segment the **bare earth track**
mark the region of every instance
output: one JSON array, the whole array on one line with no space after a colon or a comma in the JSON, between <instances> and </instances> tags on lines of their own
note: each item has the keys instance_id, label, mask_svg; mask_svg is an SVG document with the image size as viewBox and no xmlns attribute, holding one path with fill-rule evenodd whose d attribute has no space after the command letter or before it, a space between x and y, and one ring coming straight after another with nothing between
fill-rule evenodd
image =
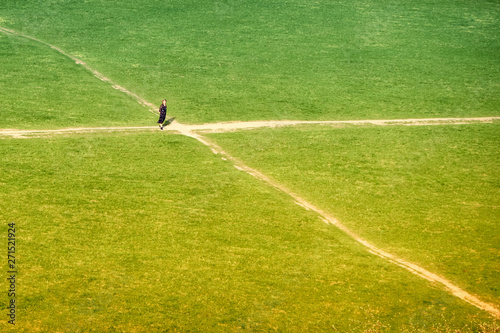
<instances>
[{"instance_id":1,"label":"bare earth track","mask_svg":"<svg viewBox=\"0 0 500 333\"><path fill-rule=\"evenodd\" d=\"M431 282L440 284L452 294L482 310L486 311L496 318L500 318L500 310L494 306L484 302L442 277L430 272L419 266L384 251L358 236L333 216L308 202L282 185L258 171L247 166L241 161L223 151L221 147L211 142L199 133L210 132L214 133L255 128L302 125L307 124L317 124L335 126L370 125L433 125L456 124L466 124L482 122L492 122L500 120L500 117L486 117L484 118L444 118L422 119L374 120L339 121L275 121L253 122L234 122L198 125L187 125L175 123L167 127L168 131L194 138L210 148L214 153L219 154L225 159L233 162L236 168L243 171L268 184L278 190L288 194L301 206L318 214L324 222L335 226L364 246L372 253L393 263ZM158 130L155 126L141 127L107 127L85 128L70 128L50 130L28 130L0 129L0 137L31 138L55 134L112 131L131 131ZM15 35L33 40L48 46L73 60L77 64L82 66L87 70L91 72L99 79L110 84L114 88L132 97L141 104L150 107L149 112L156 113L154 105L146 101L139 96L118 85L100 73L91 68L84 62L66 53L59 48L40 40L6 28L0 27L0 32L11 35Z\"/></svg>"},{"instance_id":2,"label":"bare earth track","mask_svg":"<svg viewBox=\"0 0 500 333\"><path fill-rule=\"evenodd\" d=\"M188 125L175 122L167 127L165 127L165 130L191 136L189 133L219 133L262 128L270 128L301 125L326 125L334 127L353 126L353 125L360 126L374 125L383 126L397 125L410 126L438 125L452 125L478 123L491 123L495 121L500 121L500 117L481 117L479 118L437 118L415 119L372 120L320 121L311 121L289 120L265 121L231 122L212 123ZM56 134L72 133L126 131L155 130L159 128L155 126L139 126L135 127L90 127L51 129L25 130L11 129L0 129L0 136L8 136L22 138L42 136Z\"/></svg>"}]
</instances>

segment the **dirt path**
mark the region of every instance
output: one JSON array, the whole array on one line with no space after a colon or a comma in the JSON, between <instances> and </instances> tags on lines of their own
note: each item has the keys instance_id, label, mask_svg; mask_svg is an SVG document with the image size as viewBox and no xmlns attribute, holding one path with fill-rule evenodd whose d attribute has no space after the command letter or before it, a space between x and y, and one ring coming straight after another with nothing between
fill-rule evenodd
<instances>
[{"instance_id":1,"label":"dirt path","mask_svg":"<svg viewBox=\"0 0 500 333\"><path fill-rule=\"evenodd\" d=\"M123 126L125 127L82 127L72 128L50 129L29 130L7 129L0 129L0 136L9 136L15 138L34 138L51 135L60 134L72 134L98 132L115 132L152 130L156 130L159 128L156 126L143 126L129 127Z\"/></svg>"},{"instance_id":2,"label":"dirt path","mask_svg":"<svg viewBox=\"0 0 500 333\"><path fill-rule=\"evenodd\" d=\"M185 130L208 133L218 133L249 129L264 128L269 128L313 124L336 126L363 125L378 125L382 126L393 125L405 125L409 126L428 125L462 124L479 123L490 123L500 119L500 117L478 117L476 118L436 118L414 119L363 120L318 121L283 120L271 121L258 121L236 122L230 122L212 123L196 125L191 125L173 124L172 129L178 129L178 126L182 126L181 130Z\"/></svg>"},{"instance_id":3,"label":"dirt path","mask_svg":"<svg viewBox=\"0 0 500 333\"><path fill-rule=\"evenodd\" d=\"M277 121L255 122L237 122L197 125L186 125L179 123L174 123L168 127L168 131L176 131L181 134L195 139L207 146L214 152L233 162L236 168L245 172L281 191L291 196L295 202L306 209L314 211L326 222L335 226L364 246L372 253L393 263L431 282L440 284L452 294L489 313L496 318L500 318L500 311L492 305L484 302L445 279L401 258L386 252L363 239L353 232L334 217L313 205L275 181L258 171L247 166L236 158L224 152L222 148L207 139L197 132L220 132L267 127L288 126L303 124L344 125L361 125L365 124L386 125L413 125L460 124L478 122L492 122L499 119L499 117L488 117L486 118L450 118L382 120L332 121ZM0 135L15 137L24 137L55 134L103 131L114 131L151 130L156 127L108 127L86 128L71 128L52 130L12 130L6 129L0 130ZM73 60L77 64L92 72L98 79L110 83L113 87L134 98L141 104L151 107L150 112L156 113L154 106L137 95L118 85L97 71L91 68L84 62L68 54L56 47L33 37L0 27L0 32L25 37L48 46Z\"/></svg>"},{"instance_id":4,"label":"dirt path","mask_svg":"<svg viewBox=\"0 0 500 333\"><path fill-rule=\"evenodd\" d=\"M491 123L495 121L500 121L500 117L480 117L476 118L442 118L408 119L376 120L329 121L309 121L289 120L267 121L231 122L212 123L188 125L176 122L165 128L165 131L171 131L186 135L189 133L219 133L262 128L272 128L313 124L337 127L357 125L369 125L388 126L392 125L409 126L440 125L450 125L480 123ZM35 137L56 134L73 133L125 131L158 130L158 126L117 126L115 127L79 127L73 128L28 130L8 129L0 129L0 136L9 136L19 138Z\"/></svg>"}]
</instances>

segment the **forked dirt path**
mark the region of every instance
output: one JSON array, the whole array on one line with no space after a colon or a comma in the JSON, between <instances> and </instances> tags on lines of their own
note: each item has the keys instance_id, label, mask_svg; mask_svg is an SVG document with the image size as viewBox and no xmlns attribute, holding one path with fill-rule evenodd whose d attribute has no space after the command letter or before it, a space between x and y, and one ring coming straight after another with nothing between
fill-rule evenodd
<instances>
[{"instance_id":1,"label":"forked dirt path","mask_svg":"<svg viewBox=\"0 0 500 333\"><path fill-rule=\"evenodd\" d=\"M359 126L368 125L388 126L392 125L407 126L442 125L452 125L478 123L491 123L495 121L500 121L500 117L478 117L474 118L440 118L406 119L372 120L319 121L282 120L270 121L225 122L216 123L194 124L184 124L175 122L164 129L167 131L177 132L181 134L191 133L219 133L262 128L271 128L302 125L327 125L335 127L351 126L355 125ZM81 127L54 129L33 129L29 130L9 129L0 129L0 136L8 136L20 138L24 138L42 136L55 134L97 132L128 131L157 130L158 126L116 126L114 127Z\"/></svg>"},{"instance_id":2,"label":"forked dirt path","mask_svg":"<svg viewBox=\"0 0 500 333\"><path fill-rule=\"evenodd\" d=\"M453 118L382 120L350 121L282 121L252 122L237 122L199 125L187 125L175 123L168 127L168 131L176 131L181 134L195 139L207 146L214 152L233 162L235 167L247 173L292 197L295 202L306 209L314 211L327 223L333 225L367 248L370 252L386 260L406 269L410 272L431 282L440 284L452 294L482 310L486 311L496 318L500 318L500 310L494 306L482 301L444 278L428 271L421 267L380 249L357 235L333 216L310 203L285 187L257 170L247 166L243 162L227 153L219 146L197 132L221 132L255 128L285 126L304 124L357 125L364 124L387 125L416 125L447 124L458 124L478 122L492 122L499 119L499 117L488 117L486 118ZM6 129L0 130L0 135L15 137L32 137L62 133L75 133L101 131L114 131L151 130L156 127L107 127L85 128L71 128L51 130L18 130ZM97 78L110 84L115 88L132 97L142 104L150 107L150 112L155 113L155 106L137 95L118 85L80 60L66 53L61 49L33 37L0 27L0 32L24 37L46 45L68 57L94 74Z\"/></svg>"}]
</instances>

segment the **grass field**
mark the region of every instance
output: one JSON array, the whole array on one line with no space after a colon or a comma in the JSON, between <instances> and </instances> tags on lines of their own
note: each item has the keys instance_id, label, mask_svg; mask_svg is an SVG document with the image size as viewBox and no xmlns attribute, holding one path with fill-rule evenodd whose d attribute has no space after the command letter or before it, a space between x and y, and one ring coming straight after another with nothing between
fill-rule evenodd
<instances>
[{"instance_id":1,"label":"grass field","mask_svg":"<svg viewBox=\"0 0 500 333\"><path fill-rule=\"evenodd\" d=\"M36 37L55 45L80 58L124 87L157 104L167 95L175 107L175 113L187 123L230 120L273 119L382 119L420 117L497 116L500 105L499 26L500 10L499 2L482 0L473 4L466 0L423 1L319 1L291 0L287 1L239 0L211 1L86 1L76 0L27 2L4 0L0 6L2 25Z\"/></svg>"},{"instance_id":2,"label":"grass field","mask_svg":"<svg viewBox=\"0 0 500 333\"><path fill-rule=\"evenodd\" d=\"M240 170L193 139L170 132L147 129L133 132L56 134L18 139L0 137L0 231L6 243L7 223L17 223L17 325L14 329L2 314L0 331L40 332L271 332L498 332L498 322L489 314L450 294L447 290L373 254L338 229L323 222L317 214L295 204L294 199ZM495 1L345 1L261 0L183 1L46 0L34 2L5 0L0 3L0 26L21 34L0 31L0 128L47 129L74 127L155 125L156 116L132 97L95 77L90 71L45 43L58 47L150 103L159 104L167 96L170 114L183 123L280 119L323 120L500 116L500 5ZM335 216L357 234L381 248L446 278L499 309L499 123L410 127L402 126L303 126L207 135L227 152ZM8 292L8 280L1 278L0 293ZM4 294L0 307L6 308L9 300Z\"/></svg>"},{"instance_id":3,"label":"grass field","mask_svg":"<svg viewBox=\"0 0 500 333\"><path fill-rule=\"evenodd\" d=\"M368 329L378 324L387 329L429 329L433 327L462 327L488 321L488 315L402 269L366 252L360 245L295 204L293 200L237 170L192 140L178 136L146 132L141 134L87 135L25 140L8 139L0 141L2 156L2 178L1 210L6 221L15 220L18 230L19 273L18 324L29 331L153 331L157 330L192 331L286 330L300 332L337 328L341 331ZM170 153L158 152L158 146L168 145Z\"/></svg>"},{"instance_id":4,"label":"grass field","mask_svg":"<svg viewBox=\"0 0 500 333\"><path fill-rule=\"evenodd\" d=\"M91 73L76 65L75 62L44 45L27 39L0 34L0 51L1 57L0 68L2 75L0 79L0 88L3 93L3 102L0 108L0 127L5 128L31 129L42 128L56 128L80 126L106 126L150 124L152 118L148 116L147 109L117 90L110 88L109 84L97 80Z\"/></svg>"},{"instance_id":5,"label":"grass field","mask_svg":"<svg viewBox=\"0 0 500 333\"><path fill-rule=\"evenodd\" d=\"M213 135L213 139L230 153L241 158L252 167L257 167L269 176L334 214L363 237L374 241L388 251L417 262L424 263L429 270L448 276L470 290L499 305L500 247L498 219L500 206L498 145L500 141L500 124L473 125L408 127L330 128L324 126L279 129Z\"/></svg>"}]
</instances>

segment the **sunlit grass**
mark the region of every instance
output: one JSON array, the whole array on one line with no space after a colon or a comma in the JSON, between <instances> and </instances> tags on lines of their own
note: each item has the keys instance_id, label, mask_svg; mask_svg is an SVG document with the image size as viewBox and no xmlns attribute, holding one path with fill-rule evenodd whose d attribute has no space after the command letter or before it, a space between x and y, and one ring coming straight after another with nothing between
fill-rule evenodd
<instances>
[{"instance_id":1,"label":"sunlit grass","mask_svg":"<svg viewBox=\"0 0 500 333\"><path fill-rule=\"evenodd\" d=\"M89 72L69 58L64 56L43 44L11 35L0 34L0 88L3 102L0 106L0 128L30 129L93 126L140 125L154 125L156 116L148 111L146 107L140 105L135 100L112 88L110 84L102 82Z\"/></svg>"},{"instance_id":2,"label":"sunlit grass","mask_svg":"<svg viewBox=\"0 0 500 333\"><path fill-rule=\"evenodd\" d=\"M295 331L330 331L334 327L342 331L367 329L379 323L388 331L437 327L459 328L489 321L487 314L402 269L375 256L333 227L325 224L314 214L295 204L292 199L235 168L189 138L147 132L142 134L88 135L20 140L10 139L0 140L2 157L0 205L4 222L15 221L18 231L18 329L29 331L175 331ZM1 297L0 302L4 308L7 298ZM0 288L6 291L6 281L2 281ZM4 330L9 327L3 318Z\"/></svg>"},{"instance_id":3,"label":"sunlit grass","mask_svg":"<svg viewBox=\"0 0 500 333\"><path fill-rule=\"evenodd\" d=\"M267 119L359 119L432 117L497 116L500 105L499 27L500 7L497 2L485 1L471 5L469 1L446 0L437 2L407 1L265 1L261 0L195 1L65 1L64 7L55 1L22 2L4 0L1 14L5 21L1 25L35 36L60 47L83 60L107 76L153 103L159 104L163 98L169 97L172 112L182 122L196 122Z\"/></svg>"},{"instance_id":4,"label":"sunlit grass","mask_svg":"<svg viewBox=\"0 0 500 333\"><path fill-rule=\"evenodd\" d=\"M499 124L408 127L382 127L330 128L322 126L280 129L212 135L213 139L230 153L289 187L313 203L330 212L360 235L386 250L423 265L431 271L442 274L466 289L498 305L500 296L498 287L500 274L498 262L500 240L497 220L499 216L499 161L498 146L500 142Z\"/></svg>"},{"instance_id":5,"label":"sunlit grass","mask_svg":"<svg viewBox=\"0 0 500 333\"><path fill-rule=\"evenodd\" d=\"M22 140L0 139L0 231L6 236L6 222L15 221L18 228L18 331L69 332L241 331L440 332L498 332L492 317L426 281L371 254L347 236L294 203L292 199L235 168L192 139L156 131L136 133L60 135ZM0 25L35 37L61 48L153 104L169 99L169 113L182 123L264 119L295 119L318 120L498 116L500 83L499 48L499 4L491 0L473 4L468 1L291 1L233 0L211 2L191 1L28 1L0 1ZM352 128L304 127L212 135L225 149L339 218L359 235L380 247L440 274L484 300L499 305L498 154L499 124L442 127L362 127ZM52 128L90 126L153 125L157 118L146 108L47 45L17 35L0 33L0 128ZM0 290L6 291L7 279L1 279ZM7 297L0 297L0 307L6 307ZM0 323L7 330L5 316Z\"/></svg>"}]
</instances>

